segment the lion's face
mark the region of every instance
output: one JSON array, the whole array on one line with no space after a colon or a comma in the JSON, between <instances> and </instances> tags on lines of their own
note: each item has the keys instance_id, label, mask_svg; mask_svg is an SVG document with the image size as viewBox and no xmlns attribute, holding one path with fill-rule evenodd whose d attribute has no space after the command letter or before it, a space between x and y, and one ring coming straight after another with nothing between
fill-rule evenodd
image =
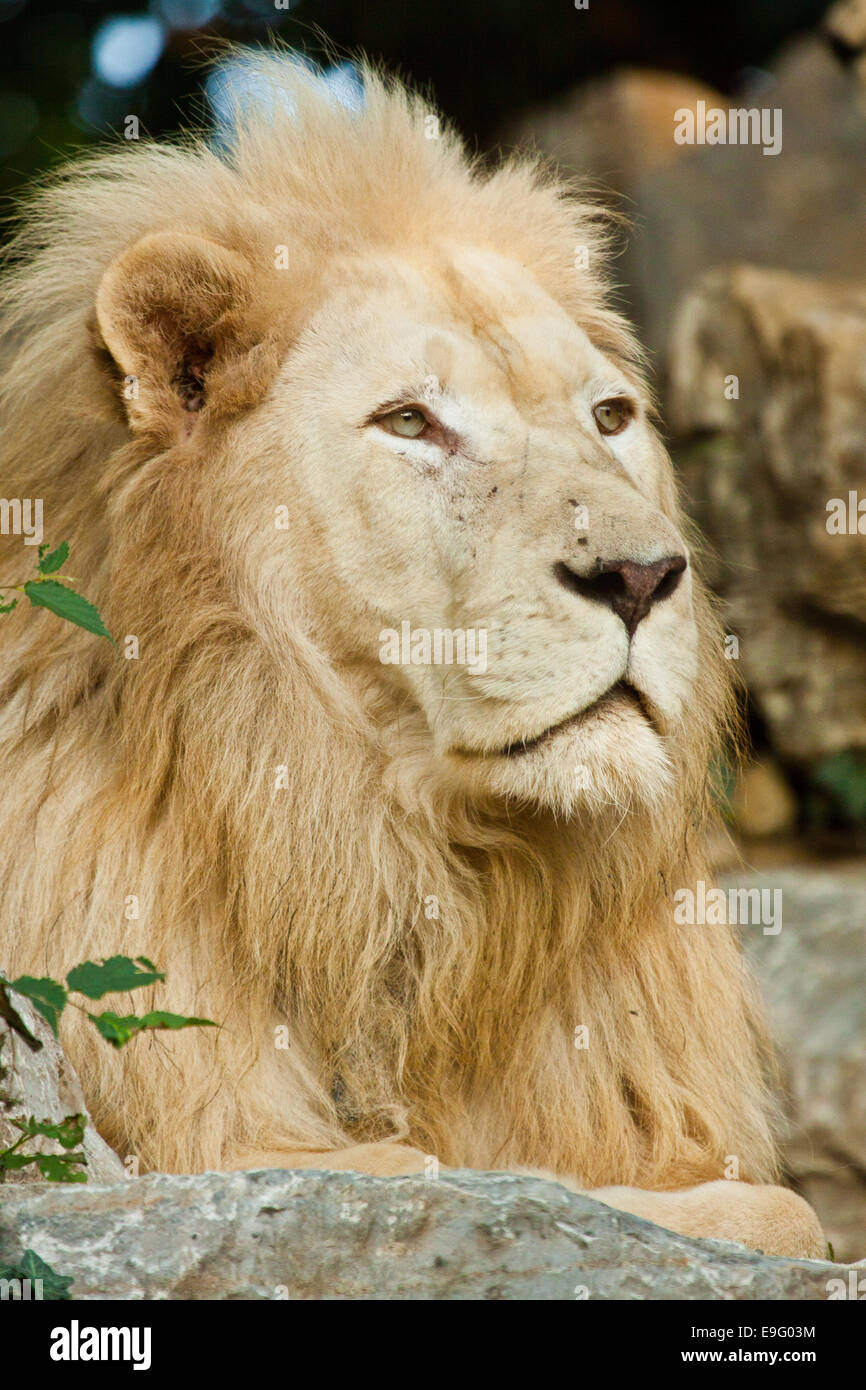
<instances>
[{"instance_id":1,"label":"lion's face","mask_svg":"<svg viewBox=\"0 0 866 1390\"><path fill-rule=\"evenodd\" d=\"M348 265L285 361L280 377L256 416L262 466L290 504L291 519L281 561L270 555L268 571L287 584L287 606L300 588L318 640L377 692L384 741L394 748L427 746L441 769L470 787L563 807L599 792L608 801L633 793L650 798L665 784L665 744L689 699L697 657L688 551L675 523L670 464L648 420L643 394L517 263L490 252L456 247L436 262L382 255Z\"/></svg>"}]
</instances>

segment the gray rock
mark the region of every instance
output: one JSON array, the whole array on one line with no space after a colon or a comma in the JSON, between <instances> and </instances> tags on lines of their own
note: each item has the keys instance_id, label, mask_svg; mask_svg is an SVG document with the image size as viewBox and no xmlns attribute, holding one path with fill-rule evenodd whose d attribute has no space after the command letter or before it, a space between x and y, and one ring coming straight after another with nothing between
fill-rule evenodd
<instances>
[{"instance_id":1,"label":"gray rock","mask_svg":"<svg viewBox=\"0 0 866 1390\"><path fill-rule=\"evenodd\" d=\"M769 732L771 744L782 761L808 765L866 745L866 535L850 528L850 495L866 499L866 286L835 284L744 265L704 276L680 305L671 334L669 388L674 448L693 515L719 557L708 575L724 601L724 621L739 640L739 666ZM828 504L835 498L844 505L846 529L837 534Z\"/></svg>"},{"instance_id":2,"label":"gray rock","mask_svg":"<svg viewBox=\"0 0 866 1390\"><path fill-rule=\"evenodd\" d=\"M828 1280L848 1277L842 1266L825 1262L768 1258L727 1242L689 1240L540 1179L492 1173L449 1172L430 1182L422 1178L375 1178L349 1173L268 1171L184 1176L153 1175L112 1187L10 1191L0 1205L0 1262L17 1260L24 1248L32 1248L59 1273L74 1275L73 1297L88 1299L204 1299L693 1300L828 1299Z\"/></svg>"},{"instance_id":3,"label":"gray rock","mask_svg":"<svg viewBox=\"0 0 866 1390\"><path fill-rule=\"evenodd\" d=\"M78 1078L58 1041L27 999L14 993L10 999L22 1021L42 1047L34 1052L0 1017L0 1065L6 1072L0 1079L0 1147L7 1147L21 1136L10 1123L10 1118L33 1115L37 1120L60 1121L69 1115L87 1113L84 1097ZM95 1183L113 1183L124 1177L124 1166L88 1120L83 1143L89 1181ZM7 1183L32 1183L40 1180L38 1170L32 1165L8 1176ZM27 1143L26 1152L62 1153L55 1141L41 1138Z\"/></svg>"},{"instance_id":4,"label":"gray rock","mask_svg":"<svg viewBox=\"0 0 866 1390\"><path fill-rule=\"evenodd\" d=\"M760 981L785 1080L787 1132L785 1144L786 1163L799 1189L817 1210L838 1259L862 1259L866 1254L866 944L866 866L854 863L823 871L809 867L724 877L722 886L782 890L782 930L776 935L765 935L759 925L742 928L745 946Z\"/></svg>"}]
</instances>

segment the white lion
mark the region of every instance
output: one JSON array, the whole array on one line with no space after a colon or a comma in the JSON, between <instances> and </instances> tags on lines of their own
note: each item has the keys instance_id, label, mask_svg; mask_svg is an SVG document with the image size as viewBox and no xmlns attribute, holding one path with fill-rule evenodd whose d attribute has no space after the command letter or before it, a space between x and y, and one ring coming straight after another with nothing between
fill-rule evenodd
<instances>
[{"instance_id":1,"label":"white lion","mask_svg":"<svg viewBox=\"0 0 866 1390\"><path fill-rule=\"evenodd\" d=\"M2 618L2 956L7 969L58 975L85 957L146 954L169 972L159 1005L216 1019L222 1029L154 1036L115 1054L75 1017L65 1035L100 1130L121 1154L170 1171L274 1165L412 1173L434 1154L444 1165L538 1169L687 1234L735 1237L771 1252L819 1255L820 1229L804 1201L778 1186L760 1012L729 929L676 926L671 895L701 878L709 757L730 715L720 637L698 578L631 333L606 300L604 220L599 211L525 162L478 173L449 133L427 140L423 105L369 73L363 111L348 112L280 58L261 58L259 81L292 96L242 113L233 148L219 156L199 140L87 158L35 199L6 282L2 390L4 488L44 499L48 538L71 542L74 571L118 638L137 637L137 660L48 615L19 611ZM408 624L409 659L381 661L382 635ZM450 634L450 660L424 656L436 632ZM483 635L485 661L459 660L460 645ZM5 539L5 569L21 562L20 542ZM724 1179L733 1155L743 1181Z\"/></svg>"}]
</instances>

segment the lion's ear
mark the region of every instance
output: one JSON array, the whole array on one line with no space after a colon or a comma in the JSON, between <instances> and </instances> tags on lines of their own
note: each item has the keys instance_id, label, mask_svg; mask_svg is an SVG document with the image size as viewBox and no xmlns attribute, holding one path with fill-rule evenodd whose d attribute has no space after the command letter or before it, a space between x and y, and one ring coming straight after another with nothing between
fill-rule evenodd
<instances>
[{"instance_id":1,"label":"lion's ear","mask_svg":"<svg viewBox=\"0 0 866 1390\"><path fill-rule=\"evenodd\" d=\"M100 336L124 379L122 393L131 427L177 439L190 432L197 412L208 403L211 386L232 358L250 346L244 340L245 307L251 295L251 269L242 256L202 237L174 232L148 234L112 262L102 279L96 298L96 315Z\"/></svg>"}]
</instances>

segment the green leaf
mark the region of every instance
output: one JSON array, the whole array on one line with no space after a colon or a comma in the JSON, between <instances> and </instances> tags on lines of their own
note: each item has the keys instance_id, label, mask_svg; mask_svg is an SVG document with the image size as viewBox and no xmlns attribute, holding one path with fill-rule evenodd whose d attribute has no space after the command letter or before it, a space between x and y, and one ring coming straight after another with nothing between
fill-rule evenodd
<instances>
[{"instance_id":1,"label":"green leaf","mask_svg":"<svg viewBox=\"0 0 866 1390\"><path fill-rule=\"evenodd\" d=\"M63 1010L67 1001L67 992L61 984L49 977L39 977L22 976L8 983L7 988L25 996L31 1000L35 1007L50 1026L55 1036L58 1036L58 1017Z\"/></svg>"},{"instance_id":2,"label":"green leaf","mask_svg":"<svg viewBox=\"0 0 866 1390\"><path fill-rule=\"evenodd\" d=\"M0 614L11 612L17 607L18 602L17 598L6 604L0 603Z\"/></svg>"},{"instance_id":3,"label":"green leaf","mask_svg":"<svg viewBox=\"0 0 866 1390\"><path fill-rule=\"evenodd\" d=\"M120 1049L133 1037L140 1027L140 1019L136 1016L128 1016L122 1017L110 1012L106 1012L98 1016L90 1014L88 1016L94 1024L101 1036L108 1040L115 1048Z\"/></svg>"},{"instance_id":4,"label":"green leaf","mask_svg":"<svg viewBox=\"0 0 866 1390\"><path fill-rule=\"evenodd\" d=\"M20 1262L14 1265L0 1266L0 1279L19 1279L42 1280L42 1301L61 1301L70 1299L69 1289L73 1283L73 1277L60 1275L33 1251L25 1248Z\"/></svg>"},{"instance_id":5,"label":"green leaf","mask_svg":"<svg viewBox=\"0 0 866 1390\"><path fill-rule=\"evenodd\" d=\"M0 1154L0 1170L16 1171L35 1164L45 1181L60 1182L87 1182L88 1176L85 1172L77 1171L75 1165L86 1165L86 1157L83 1152L56 1155L44 1154L27 1155L18 1153L10 1154Z\"/></svg>"},{"instance_id":6,"label":"green leaf","mask_svg":"<svg viewBox=\"0 0 866 1390\"><path fill-rule=\"evenodd\" d=\"M34 607L45 607L58 616L94 634L105 637L115 645L97 609L87 600L67 586L51 579L42 581L34 580L24 583L24 591Z\"/></svg>"},{"instance_id":7,"label":"green leaf","mask_svg":"<svg viewBox=\"0 0 866 1390\"><path fill-rule=\"evenodd\" d=\"M8 1171L17 1171L29 1165L36 1163L38 1155L34 1154L30 1155L21 1153L7 1153L0 1153L0 1170L4 1169Z\"/></svg>"},{"instance_id":8,"label":"green leaf","mask_svg":"<svg viewBox=\"0 0 866 1390\"><path fill-rule=\"evenodd\" d=\"M77 1171L72 1165L86 1165L86 1158L83 1152L58 1155L47 1155L41 1154L36 1156L36 1164L42 1177L48 1181L66 1183L86 1183L88 1179L87 1172Z\"/></svg>"},{"instance_id":9,"label":"green leaf","mask_svg":"<svg viewBox=\"0 0 866 1390\"><path fill-rule=\"evenodd\" d=\"M160 1011L153 1011L141 1017L133 1016L119 1016L109 1011L97 1016L88 1015L101 1035L109 1041L115 1048L120 1049L138 1032L147 1029L164 1029L177 1030L191 1026L216 1026L211 1020L186 1017Z\"/></svg>"},{"instance_id":10,"label":"green leaf","mask_svg":"<svg viewBox=\"0 0 866 1390\"><path fill-rule=\"evenodd\" d=\"M135 962L129 957L117 955L99 963L88 961L74 968L67 976L67 984L70 991L75 991L95 1000L101 999L105 994L131 990L149 985L165 979L164 974L159 972L147 958L139 956Z\"/></svg>"},{"instance_id":11,"label":"green leaf","mask_svg":"<svg viewBox=\"0 0 866 1390\"><path fill-rule=\"evenodd\" d=\"M66 1149L71 1149L82 1143L86 1126L86 1116L82 1114L66 1116L61 1122L54 1122L49 1119L38 1121L32 1116L25 1118L15 1118L10 1121L13 1126L29 1137L43 1136L54 1139Z\"/></svg>"},{"instance_id":12,"label":"green leaf","mask_svg":"<svg viewBox=\"0 0 866 1390\"><path fill-rule=\"evenodd\" d=\"M47 545L39 547L39 555L38 568L40 573L44 575L53 573L61 568L68 558L69 552L69 546L67 542L63 542L58 548L49 554L43 554L48 549Z\"/></svg>"},{"instance_id":13,"label":"green leaf","mask_svg":"<svg viewBox=\"0 0 866 1390\"><path fill-rule=\"evenodd\" d=\"M152 1011L143 1016L140 1020L140 1026L144 1029L162 1029L177 1030L193 1026L217 1026L213 1021L196 1017L186 1017L162 1011Z\"/></svg>"}]
</instances>

